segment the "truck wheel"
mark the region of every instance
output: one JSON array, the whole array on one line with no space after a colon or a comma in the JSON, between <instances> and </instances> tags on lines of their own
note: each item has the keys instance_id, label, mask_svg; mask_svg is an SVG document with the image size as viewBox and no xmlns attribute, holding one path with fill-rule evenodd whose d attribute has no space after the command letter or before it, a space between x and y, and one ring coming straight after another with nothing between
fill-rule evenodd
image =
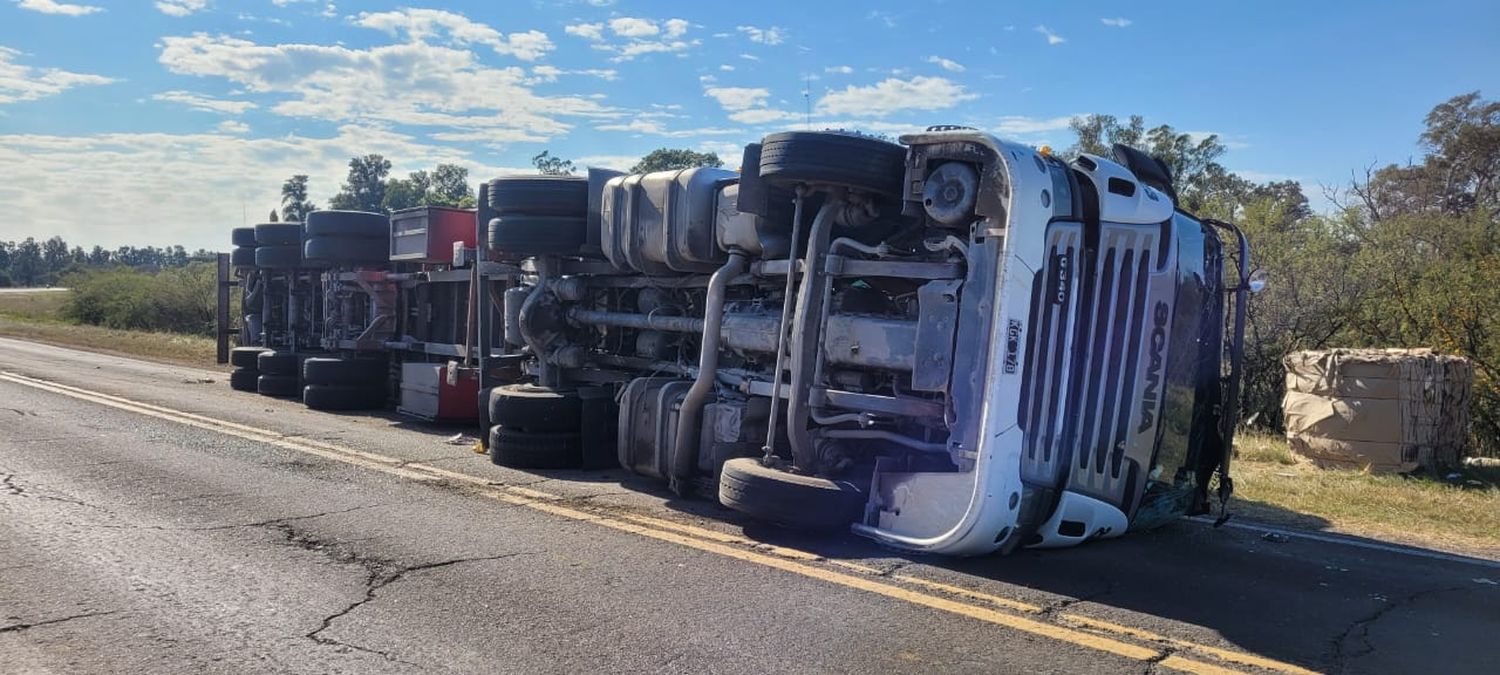
<instances>
[{"instance_id":1,"label":"truck wheel","mask_svg":"<svg viewBox=\"0 0 1500 675\"><path fill-rule=\"evenodd\" d=\"M873 138L840 132L819 132L794 131L771 134L762 139L759 170L761 178L773 184L790 185L798 183L836 185L893 196L900 196L905 170L905 150L902 146Z\"/></svg>"},{"instance_id":2,"label":"truck wheel","mask_svg":"<svg viewBox=\"0 0 1500 675\"><path fill-rule=\"evenodd\" d=\"M494 219L489 222L488 243L490 249L498 253L523 256L544 255L578 255L586 239L586 218L582 216L554 216L513 215Z\"/></svg>"},{"instance_id":3,"label":"truck wheel","mask_svg":"<svg viewBox=\"0 0 1500 675\"><path fill-rule=\"evenodd\" d=\"M532 432L578 432L581 424L581 402L577 392L551 389L529 384L519 384L496 387L490 391L488 400L490 423L514 430Z\"/></svg>"},{"instance_id":4,"label":"truck wheel","mask_svg":"<svg viewBox=\"0 0 1500 675\"><path fill-rule=\"evenodd\" d=\"M388 366L384 359L374 359L323 357L312 357L302 362L303 383L310 385L337 386L368 386L385 384L388 374Z\"/></svg>"},{"instance_id":5,"label":"truck wheel","mask_svg":"<svg viewBox=\"0 0 1500 675\"><path fill-rule=\"evenodd\" d=\"M300 244L291 244L289 245L269 245L255 248L255 267L274 269L287 268L296 268L302 266L302 248Z\"/></svg>"},{"instance_id":6,"label":"truck wheel","mask_svg":"<svg viewBox=\"0 0 1500 675\"><path fill-rule=\"evenodd\" d=\"M309 384L302 389L303 402L309 408L317 410L361 410L381 408L385 405L385 392L382 387L363 385L337 385Z\"/></svg>"},{"instance_id":7,"label":"truck wheel","mask_svg":"<svg viewBox=\"0 0 1500 675\"><path fill-rule=\"evenodd\" d=\"M496 215L563 216L585 218L588 210L588 182L586 178L567 176L524 176L500 178L490 181L488 193L489 205Z\"/></svg>"},{"instance_id":8,"label":"truck wheel","mask_svg":"<svg viewBox=\"0 0 1500 675\"><path fill-rule=\"evenodd\" d=\"M238 368L255 370L259 369L258 360L259 355L267 351L267 350L261 347L235 347L230 350L229 360L230 364Z\"/></svg>"},{"instance_id":9,"label":"truck wheel","mask_svg":"<svg viewBox=\"0 0 1500 675\"><path fill-rule=\"evenodd\" d=\"M388 239L390 234L389 218L384 214L344 210L319 210L306 215L305 229L307 237L344 237L370 239Z\"/></svg>"},{"instance_id":10,"label":"truck wheel","mask_svg":"<svg viewBox=\"0 0 1500 675\"><path fill-rule=\"evenodd\" d=\"M567 469L580 467L582 462L581 438L577 432L530 432L510 429L495 424L489 432L489 450L492 463L509 468L538 469Z\"/></svg>"},{"instance_id":11,"label":"truck wheel","mask_svg":"<svg viewBox=\"0 0 1500 675\"><path fill-rule=\"evenodd\" d=\"M298 374L298 368L299 358L297 354L291 352L277 351L265 351L257 355L256 369L265 375L289 376L295 379Z\"/></svg>"},{"instance_id":12,"label":"truck wheel","mask_svg":"<svg viewBox=\"0 0 1500 675\"><path fill-rule=\"evenodd\" d=\"M723 505L761 520L779 524L796 529L815 530L829 530L843 527L860 518L866 501L864 493L852 483L796 474L762 465L758 458L736 458L725 462L719 480L719 500Z\"/></svg>"},{"instance_id":13,"label":"truck wheel","mask_svg":"<svg viewBox=\"0 0 1500 675\"><path fill-rule=\"evenodd\" d=\"M255 229L252 227L238 227L231 230L231 241L234 246L240 247L255 248L258 244L255 235Z\"/></svg>"},{"instance_id":14,"label":"truck wheel","mask_svg":"<svg viewBox=\"0 0 1500 675\"><path fill-rule=\"evenodd\" d=\"M232 389L239 391L258 392L258 379L261 374L258 370L251 368L239 367L230 372L229 383Z\"/></svg>"},{"instance_id":15,"label":"truck wheel","mask_svg":"<svg viewBox=\"0 0 1500 675\"><path fill-rule=\"evenodd\" d=\"M301 223L262 223L254 226L256 246L279 246L300 245L303 237L303 229Z\"/></svg>"},{"instance_id":16,"label":"truck wheel","mask_svg":"<svg viewBox=\"0 0 1500 675\"><path fill-rule=\"evenodd\" d=\"M296 397L299 393L298 382L295 375L275 375L261 374L257 381L257 391L262 395L278 397Z\"/></svg>"},{"instance_id":17,"label":"truck wheel","mask_svg":"<svg viewBox=\"0 0 1500 675\"><path fill-rule=\"evenodd\" d=\"M372 264L389 262L389 239L361 238L349 236L309 236L302 249L303 259L308 266L337 266L343 264Z\"/></svg>"},{"instance_id":18,"label":"truck wheel","mask_svg":"<svg viewBox=\"0 0 1500 675\"><path fill-rule=\"evenodd\" d=\"M257 249L253 247L236 246L231 252L230 257L231 265L235 267L256 267L255 254Z\"/></svg>"}]
</instances>

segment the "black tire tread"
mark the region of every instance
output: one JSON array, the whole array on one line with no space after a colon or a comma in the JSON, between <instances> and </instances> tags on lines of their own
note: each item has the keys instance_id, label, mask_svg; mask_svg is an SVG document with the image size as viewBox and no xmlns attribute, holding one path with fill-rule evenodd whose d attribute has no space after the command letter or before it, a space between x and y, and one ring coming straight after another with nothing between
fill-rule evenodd
<instances>
[{"instance_id":1,"label":"black tire tread","mask_svg":"<svg viewBox=\"0 0 1500 675\"><path fill-rule=\"evenodd\" d=\"M492 463L509 468L534 469L566 469L582 467L582 441L578 432L529 432L511 429L499 425L491 426L489 434L489 452Z\"/></svg>"},{"instance_id":2,"label":"black tire tread","mask_svg":"<svg viewBox=\"0 0 1500 675\"><path fill-rule=\"evenodd\" d=\"M230 350L229 360L230 364L238 368L256 370L259 368L258 361L259 354L269 351L262 347L248 346L250 347L235 347Z\"/></svg>"},{"instance_id":3,"label":"black tire tread","mask_svg":"<svg viewBox=\"0 0 1500 675\"><path fill-rule=\"evenodd\" d=\"M518 256L553 255L578 255L587 238L587 222L584 216L547 216L514 215L493 219L489 222L488 239L489 249L497 253Z\"/></svg>"},{"instance_id":4,"label":"black tire tread","mask_svg":"<svg viewBox=\"0 0 1500 675\"><path fill-rule=\"evenodd\" d=\"M262 223L254 226L256 246L277 246L300 245L303 234L303 229L301 223Z\"/></svg>"},{"instance_id":5,"label":"black tire tread","mask_svg":"<svg viewBox=\"0 0 1500 675\"><path fill-rule=\"evenodd\" d=\"M580 398L576 391L551 389L529 384L514 384L496 387L490 390L488 400L488 411L491 424L503 426L514 430L532 432L577 432L581 427L582 406Z\"/></svg>"},{"instance_id":6,"label":"black tire tread","mask_svg":"<svg viewBox=\"0 0 1500 675\"><path fill-rule=\"evenodd\" d=\"M865 495L852 483L796 474L762 465L758 458L737 458L725 462L719 480L719 500L723 505L764 521L780 524L794 529L815 530L831 530L846 526L860 517L865 503Z\"/></svg>"},{"instance_id":7,"label":"black tire tread","mask_svg":"<svg viewBox=\"0 0 1500 675\"><path fill-rule=\"evenodd\" d=\"M263 395L278 397L294 397L299 395L298 379L293 375L275 375L261 374L257 380L257 392Z\"/></svg>"},{"instance_id":8,"label":"black tire tread","mask_svg":"<svg viewBox=\"0 0 1500 675\"><path fill-rule=\"evenodd\" d=\"M335 237L377 239L389 239L389 219L385 214L347 210L319 210L307 215L305 223L305 234L310 239L314 237Z\"/></svg>"},{"instance_id":9,"label":"black tire tread","mask_svg":"<svg viewBox=\"0 0 1500 675\"><path fill-rule=\"evenodd\" d=\"M261 374L257 369L240 367L231 371L229 378L229 383L231 388L238 391L254 392L258 392L258 380Z\"/></svg>"},{"instance_id":10,"label":"black tire tread","mask_svg":"<svg viewBox=\"0 0 1500 675\"><path fill-rule=\"evenodd\" d=\"M257 356L256 369L266 375L289 376L295 379L298 374L299 355L291 352L266 350Z\"/></svg>"},{"instance_id":11,"label":"black tire tread","mask_svg":"<svg viewBox=\"0 0 1500 675\"><path fill-rule=\"evenodd\" d=\"M386 382L388 375L388 363L383 359L370 359L327 357L312 357L302 361L302 372L303 382L308 385L329 386L354 386L367 387L380 385Z\"/></svg>"},{"instance_id":12,"label":"black tire tread","mask_svg":"<svg viewBox=\"0 0 1500 675\"><path fill-rule=\"evenodd\" d=\"M759 176L769 182L786 185L797 183L838 185L898 197L901 193L905 167L905 150L901 146L874 138L839 132L792 131L770 134L762 140Z\"/></svg>"},{"instance_id":13,"label":"black tire tread","mask_svg":"<svg viewBox=\"0 0 1500 675\"><path fill-rule=\"evenodd\" d=\"M386 402L385 390L381 387L361 385L342 385L308 384L302 390L303 403L309 408L317 410L363 410L383 408Z\"/></svg>"},{"instance_id":14,"label":"black tire tread","mask_svg":"<svg viewBox=\"0 0 1500 675\"><path fill-rule=\"evenodd\" d=\"M237 227L231 229L231 241L234 246L253 248L258 245L255 235L255 227Z\"/></svg>"},{"instance_id":15,"label":"black tire tread","mask_svg":"<svg viewBox=\"0 0 1500 675\"><path fill-rule=\"evenodd\" d=\"M261 246L255 249L255 266L262 268L294 268L302 266L302 246L298 243L288 245L269 245Z\"/></svg>"},{"instance_id":16,"label":"black tire tread","mask_svg":"<svg viewBox=\"0 0 1500 675\"><path fill-rule=\"evenodd\" d=\"M564 216L585 218L588 210L588 182L586 178L569 176L517 176L493 179L489 184L488 199L491 208L496 215Z\"/></svg>"}]
</instances>

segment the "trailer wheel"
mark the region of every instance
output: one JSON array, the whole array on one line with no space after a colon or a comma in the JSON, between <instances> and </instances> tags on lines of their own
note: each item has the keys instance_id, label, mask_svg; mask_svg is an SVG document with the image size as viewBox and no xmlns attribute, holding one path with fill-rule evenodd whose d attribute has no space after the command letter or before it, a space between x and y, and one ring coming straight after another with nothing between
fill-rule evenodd
<instances>
[{"instance_id":1,"label":"trailer wheel","mask_svg":"<svg viewBox=\"0 0 1500 675\"><path fill-rule=\"evenodd\" d=\"M588 209L588 182L586 178L567 176L526 176L500 178L490 181L488 193L489 205L496 215L565 216L580 218L586 217Z\"/></svg>"},{"instance_id":2,"label":"trailer wheel","mask_svg":"<svg viewBox=\"0 0 1500 675\"><path fill-rule=\"evenodd\" d=\"M235 267L241 267L248 268L256 266L255 254L257 249L253 247L238 246L233 249L230 254L231 265Z\"/></svg>"},{"instance_id":3,"label":"trailer wheel","mask_svg":"<svg viewBox=\"0 0 1500 675\"><path fill-rule=\"evenodd\" d=\"M300 244L291 244L289 245L269 245L256 248L254 254L256 267L273 269L282 268L296 268L302 266L302 248Z\"/></svg>"},{"instance_id":4,"label":"trailer wheel","mask_svg":"<svg viewBox=\"0 0 1500 675\"><path fill-rule=\"evenodd\" d=\"M259 355L269 350L261 347L235 347L230 350L229 360L230 364L238 368L253 370L259 370L258 359Z\"/></svg>"},{"instance_id":5,"label":"trailer wheel","mask_svg":"<svg viewBox=\"0 0 1500 675\"><path fill-rule=\"evenodd\" d=\"M313 357L302 362L302 374L304 383L309 385L332 386L367 386L384 384L388 375L388 366L384 359L358 358Z\"/></svg>"},{"instance_id":6,"label":"trailer wheel","mask_svg":"<svg viewBox=\"0 0 1500 675\"><path fill-rule=\"evenodd\" d=\"M238 227L231 230L231 240L233 245L240 247L255 248L258 244L255 235L255 227Z\"/></svg>"},{"instance_id":7,"label":"trailer wheel","mask_svg":"<svg viewBox=\"0 0 1500 675\"><path fill-rule=\"evenodd\" d=\"M229 379L230 388L239 391L258 392L258 379L261 374L258 370L251 368L240 367L231 371Z\"/></svg>"},{"instance_id":8,"label":"trailer wheel","mask_svg":"<svg viewBox=\"0 0 1500 675\"><path fill-rule=\"evenodd\" d=\"M281 351L265 351L257 355L256 369L266 375L289 376L295 379L298 374L299 357L296 353Z\"/></svg>"},{"instance_id":9,"label":"trailer wheel","mask_svg":"<svg viewBox=\"0 0 1500 675\"><path fill-rule=\"evenodd\" d=\"M305 225L306 234L309 238L318 237L345 237L369 239L388 239L390 234L389 219L385 214L345 210L319 210L307 215Z\"/></svg>"},{"instance_id":10,"label":"trailer wheel","mask_svg":"<svg viewBox=\"0 0 1500 675\"><path fill-rule=\"evenodd\" d=\"M762 465L758 458L736 458L725 462L719 480L719 500L723 505L761 520L779 524L796 529L813 530L831 530L846 526L860 517L866 500L864 493L853 483L797 474Z\"/></svg>"},{"instance_id":11,"label":"trailer wheel","mask_svg":"<svg viewBox=\"0 0 1500 675\"><path fill-rule=\"evenodd\" d=\"M303 229L301 223L262 223L254 226L255 241L257 246L277 246L300 245L303 237Z\"/></svg>"},{"instance_id":12,"label":"trailer wheel","mask_svg":"<svg viewBox=\"0 0 1500 675\"><path fill-rule=\"evenodd\" d=\"M381 408L385 406L386 396L383 387L362 385L339 385L309 384L302 389L303 402L309 408L317 410L360 410Z\"/></svg>"},{"instance_id":13,"label":"trailer wheel","mask_svg":"<svg viewBox=\"0 0 1500 675\"><path fill-rule=\"evenodd\" d=\"M511 429L532 432L576 432L580 429L582 412L581 399L576 391L551 389L530 384L517 384L495 387L489 393L488 403L490 423Z\"/></svg>"},{"instance_id":14,"label":"trailer wheel","mask_svg":"<svg viewBox=\"0 0 1500 675\"><path fill-rule=\"evenodd\" d=\"M257 381L257 391L262 395L278 397L294 397L299 395L298 378L293 375L279 375L261 374Z\"/></svg>"},{"instance_id":15,"label":"trailer wheel","mask_svg":"<svg viewBox=\"0 0 1500 675\"><path fill-rule=\"evenodd\" d=\"M841 132L819 132L794 131L771 134L762 139L759 172L762 179L773 184L790 185L798 183L834 185L894 196L900 196L905 170L905 149L901 146L878 139Z\"/></svg>"},{"instance_id":16,"label":"trailer wheel","mask_svg":"<svg viewBox=\"0 0 1500 675\"><path fill-rule=\"evenodd\" d=\"M586 218L582 216L554 216L513 215L494 219L489 222L488 243L490 249L498 253L523 256L544 255L578 255L586 239Z\"/></svg>"},{"instance_id":17,"label":"trailer wheel","mask_svg":"<svg viewBox=\"0 0 1500 675\"><path fill-rule=\"evenodd\" d=\"M341 264L372 264L389 262L389 239L360 238L348 236L309 236L302 249L304 263L310 266L337 266Z\"/></svg>"},{"instance_id":18,"label":"trailer wheel","mask_svg":"<svg viewBox=\"0 0 1500 675\"><path fill-rule=\"evenodd\" d=\"M489 435L489 450L492 463L509 468L538 469L562 469L577 468L582 465L582 444L580 434L576 432L532 432L516 430L497 425L491 427Z\"/></svg>"}]
</instances>

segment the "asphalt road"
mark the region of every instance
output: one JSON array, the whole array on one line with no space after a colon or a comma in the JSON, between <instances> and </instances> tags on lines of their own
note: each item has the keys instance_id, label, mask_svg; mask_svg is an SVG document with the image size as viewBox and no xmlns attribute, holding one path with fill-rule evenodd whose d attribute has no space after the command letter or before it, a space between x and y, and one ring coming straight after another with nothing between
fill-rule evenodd
<instances>
[{"instance_id":1,"label":"asphalt road","mask_svg":"<svg viewBox=\"0 0 1500 675\"><path fill-rule=\"evenodd\" d=\"M902 556L851 536L804 537L746 523L710 502L675 500L658 486L611 471L529 473L500 469L447 438L464 429L433 428L390 417L315 413L298 404L230 391L222 374L0 339L0 673L157 672L682 672L1354 672L1491 673L1500 655L1500 566L1317 541L1268 539L1252 528L1214 530L1192 521L1075 549L962 560Z\"/></svg>"}]
</instances>

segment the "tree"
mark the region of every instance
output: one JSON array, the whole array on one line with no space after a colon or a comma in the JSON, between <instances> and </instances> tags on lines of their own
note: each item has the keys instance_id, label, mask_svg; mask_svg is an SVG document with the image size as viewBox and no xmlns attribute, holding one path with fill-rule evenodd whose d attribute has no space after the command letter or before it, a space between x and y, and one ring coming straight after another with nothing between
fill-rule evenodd
<instances>
[{"instance_id":1,"label":"tree","mask_svg":"<svg viewBox=\"0 0 1500 675\"><path fill-rule=\"evenodd\" d=\"M339 193L331 200L330 205L335 209L355 210L371 212L383 212L386 187L386 180L392 163L379 154L370 154L363 157L355 157L350 160L348 173Z\"/></svg>"},{"instance_id":2,"label":"tree","mask_svg":"<svg viewBox=\"0 0 1500 675\"><path fill-rule=\"evenodd\" d=\"M418 171L410 173L406 179L392 178L386 181L384 201L382 205L385 211L389 212L417 206L427 205L428 201L431 179L427 171Z\"/></svg>"},{"instance_id":3,"label":"tree","mask_svg":"<svg viewBox=\"0 0 1500 675\"><path fill-rule=\"evenodd\" d=\"M438 164L431 173L429 203L433 205L467 208L475 205L475 195L472 187L468 181L468 168L453 164Z\"/></svg>"},{"instance_id":4,"label":"tree","mask_svg":"<svg viewBox=\"0 0 1500 675\"><path fill-rule=\"evenodd\" d=\"M308 200L308 176L304 174L299 174L293 176L284 182L281 190L282 198L282 219L288 222L304 222L308 213L317 210L316 204Z\"/></svg>"},{"instance_id":5,"label":"tree","mask_svg":"<svg viewBox=\"0 0 1500 675\"><path fill-rule=\"evenodd\" d=\"M268 216L268 222L274 223L278 222L278 213L276 209L272 209Z\"/></svg>"},{"instance_id":6,"label":"tree","mask_svg":"<svg viewBox=\"0 0 1500 675\"><path fill-rule=\"evenodd\" d=\"M715 152L701 153L688 149L659 148L646 155L634 166L628 171L632 173L643 173L656 171L673 170L701 167L721 167L723 163Z\"/></svg>"},{"instance_id":7,"label":"tree","mask_svg":"<svg viewBox=\"0 0 1500 675\"><path fill-rule=\"evenodd\" d=\"M572 175L574 171L574 165L572 161L549 155L550 151L545 150L532 158L532 163L542 175Z\"/></svg>"},{"instance_id":8,"label":"tree","mask_svg":"<svg viewBox=\"0 0 1500 675\"><path fill-rule=\"evenodd\" d=\"M12 280L17 286L28 287L39 286L45 275L45 266L42 253L42 246L30 236L16 245L11 257L10 271Z\"/></svg>"},{"instance_id":9,"label":"tree","mask_svg":"<svg viewBox=\"0 0 1500 675\"><path fill-rule=\"evenodd\" d=\"M1077 141L1068 153L1075 155L1085 153L1111 157L1113 144L1118 143L1137 148L1164 162L1172 174L1181 206L1191 211L1201 210L1215 202L1235 202L1252 186L1249 182L1229 172L1216 161L1228 150L1214 133L1195 139L1192 134L1179 132L1165 124L1147 130L1143 117L1133 114L1125 125L1112 115L1091 114L1073 119L1069 124L1077 137Z\"/></svg>"}]
</instances>

